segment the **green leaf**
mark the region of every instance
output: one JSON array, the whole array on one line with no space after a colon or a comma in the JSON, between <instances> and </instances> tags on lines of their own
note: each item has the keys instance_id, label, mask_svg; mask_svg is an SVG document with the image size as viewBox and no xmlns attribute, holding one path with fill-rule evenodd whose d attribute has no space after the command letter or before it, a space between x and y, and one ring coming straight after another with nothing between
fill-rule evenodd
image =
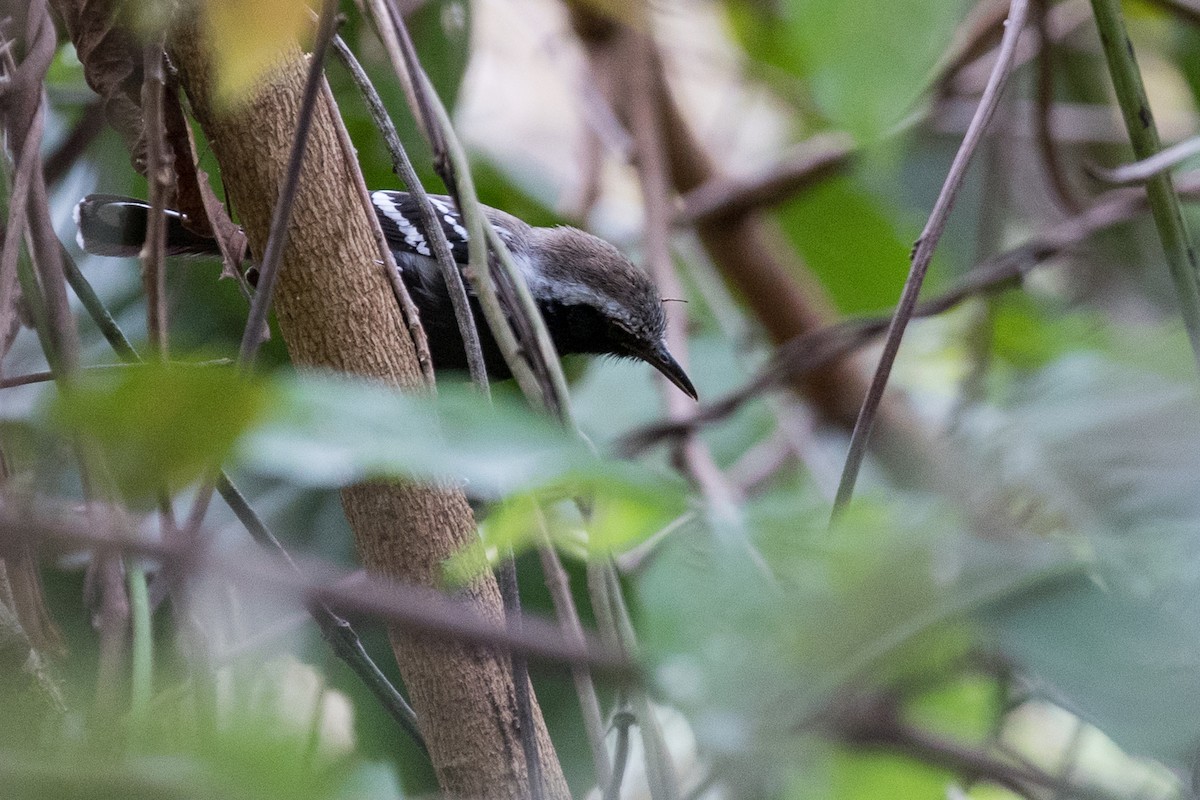
<instances>
[{"instance_id":1,"label":"green leaf","mask_svg":"<svg viewBox=\"0 0 1200 800\"><path fill-rule=\"evenodd\" d=\"M510 393L496 391L491 404L467 385L442 385L437 396L401 392L377 383L308 373L279 378L275 384L276 396L269 417L240 440L237 454L242 464L256 472L311 486L334 486L385 477L462 482L473 497L497 498L516 492L550 487L561 495L613 482L655 493L678 480L665 479L638 463L610 460L597 455L585 441L543 415L535 413Z\"/></svg>"},{"instance_id":2,"label":"green leaf","mask_svg":"<svg viewBox=\"0 0 1200 800\"><path fill-rule=\"evenodd\" d=\"M281 377L276 383L278 398L267 419L239 442L239 460L252 470L305 485L333 487L375 478L392 477L463 481L473 495L488 497L545 484L569 472L598 469L600 461L582 441L548 419L499 394L492 405L468 387L452 385L442 387L437 397L402 392L387 386L331 375L310 375Z\"/></svg>"},{"instance_id":3,"label":"green leaf","mask_svg":"<svg viewBox=\"0 0 1200 800\"><path fill-rule=\"evenodd\" d=\"M838 178L824 183L805 192L783 208L779 214L789 236L843 313L852 314L889 309L895 304L908 271L910 243L905 242L877 199L864 190L851 178Z\"/></svg>"},{"instance_id":4,"label":"green leaf","mask_svg":"<svg viewBox=\"0 0 1200 800\"><path fill-rule=\"evenodd\" d=\"M888 3L863 3L850 7L838 0L785 0L773 5L731 0L727 5L735 30L749 55L802 82L832 125L849 131L865 144L878 138L912 110L961 17L962 3L939 0L900 0Z\"/></svg>"},{"instance_id":5,"label":"green leaf","mask_svg":"<svg viewBox=\"0 0 1200 800\"><path fill-rule=\"evenodd\" d=\"M1057 520L1058 532L1093 559L1093 574L1059 582L995 607L980 616L1004 649L1030 672L1049 700L1091 721L1125 750L1186 766L1194 754L1196 719L1200 712L1200 585L1190 554L1200 549L1200 494L1196 493L1195 476L1200 473L1200 398L1191 375L1179 381L1089 354L1060 359L1028 382L1013 399L1009 424L992 434L1003 443L1007 474L996 472L1009 486L1026 484L1025 493L1041 502L1040 514Z\"/></svg>"},{"instance_id":6,"label":"green leaf","mask_svg":"<svg viewBox=\"0 0 1200 800\"><path fill-rule=\"evenodd\" d=\"M148 499L159 489L179 490L219 464L229 454L237 437L257 419L267 404L269 392L262 384L248 379L233 367L146 364L101 371L85 371L72 385L49 401L48 416L54 424L99 446L118 489L129 499Z\"/></svg>"},{"instance_id":7,"label":"green leaf","mask_svg":"<svg viewBox=\"0 0 1200 800\"><path fill-rule=\"evenodd\" d=\"M1098 319L1085 313L1065 313L1059 304L1042 302L1023 292L1007 292L997 298L993 306L992 349L996 356L1023 370L1042 368L1054 360L1074 351L1103 347L1108 343L1109 335Z\"/></svg>"},{"instance_id":8,"label":"green leaf","mask_svg":"<svg viewBox=\"0 0 1200 800\"><path fill-rule=\"evenodd\" d=\"M729 748L730 731L736 730L746 751L762 750L812 720L843 692L901 685L914 680L924 685L955 670L971 641L967 618L977 604L1020 582L1027 568L1024 564L1004 564L959 535L950 521L919 507L907 506L902 516L859 504L831 534L826 529L826 512L821 505L811 505L774 523L754 515L756 555L746 544L696 526L674 533L641 585L648 644L664 692L690 712L699 738L718 750ZM970 564L943 575L943 563Z\"/></svg>"},{"instance_id":9,"label":"green leaf","mask_svg":"<svg viewBox=\"0 0 1200 800\"><path fill-rule=\"evenodd\" d=\"M488 514L480 528L481 538L451 559L447 565L448 580L460 585L495 565L498 558L510 549L519 552L541 543L544 530L550 544L560 551L580 559L606 558L641 543L679 516L685 509L685 485L680 481L666 478L648 482L644 471L639 468L621 469L623 465L611 464L608 474L591 476L585 481L569 480L532 492L523 492L509 498ZM586 507L589 516L584 519L575 501L576 496Z\"/></svg>"}]
</instances>

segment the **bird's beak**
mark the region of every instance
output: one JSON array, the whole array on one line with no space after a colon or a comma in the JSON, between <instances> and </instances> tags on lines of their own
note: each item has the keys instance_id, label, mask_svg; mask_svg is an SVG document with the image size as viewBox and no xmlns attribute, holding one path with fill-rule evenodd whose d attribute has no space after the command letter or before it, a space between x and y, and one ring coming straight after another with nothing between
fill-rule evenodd
<instances>
[{"instance_id":1,"label":"bird's beak","mask_svg":"<svg viewBox=\"0 0 1200 800\"><path fill-rule=\"evenodd\" d=\"M683 369L669 352L664 344L660 343L642 356L644 360L660 372L678 388L694 400L698 400L698 395L691 381Z\"/></svg>"}]
</instances>

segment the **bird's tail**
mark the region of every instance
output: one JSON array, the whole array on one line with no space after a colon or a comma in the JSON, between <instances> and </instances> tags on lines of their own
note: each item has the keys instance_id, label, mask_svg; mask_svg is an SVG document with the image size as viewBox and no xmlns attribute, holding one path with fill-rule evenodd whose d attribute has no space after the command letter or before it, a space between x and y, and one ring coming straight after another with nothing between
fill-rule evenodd
<instances>
[{"instance_id":1,"label":"bird's tail","mask_svg":"<svg viewBox=\"0 0 1200 800\"><path fill-rule=\"evenodd\" d=\"M150 205L137 199L113 195L93 194L80 201L75 210L75 220L78 226L77 241L81 249L92 254L104 256L137 256L145 241ZM219 250L216 240L193 232L183 224L183 215L173 210L166 210L166 255L205 254L218 254Z\"/></svg>"}]
</instances>

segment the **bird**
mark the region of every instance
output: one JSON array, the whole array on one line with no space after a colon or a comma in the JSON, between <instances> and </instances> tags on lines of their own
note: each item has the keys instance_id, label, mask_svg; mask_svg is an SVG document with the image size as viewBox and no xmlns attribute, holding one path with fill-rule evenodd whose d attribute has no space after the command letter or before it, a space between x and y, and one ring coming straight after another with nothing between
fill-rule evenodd
<instances>
[{"instance_id":1,"label":"bird","mask_svg":"<svg viewBox=\"0 0 1200 800\"><path fill-rule=\"evenodd\" d=\"M558 353L636 359L651 365L688 397L699 399L694 384L667 348L664 303L651 279L614 245L589 233L570 226L535 227L503 211L483 205L483 211L511 253L529 287ZM440 372L466 370L469 362L441 270L432 254L415 194L383 189L370 194L374 210L426 332L434 368ZM101 256L136 256L142 247L149 218L150 205L135 198L92 193L76 206L77 241L82 251ZM452 198L430 193L429 198L456 263L463 269L468 259L468 232ZM218 255L217 240L192 232L180 212L167 209L167 255ZM468 283L468 294L489 378L501 381L512 376L484 319L478 301Z\"/></svg>"}]
</instances>

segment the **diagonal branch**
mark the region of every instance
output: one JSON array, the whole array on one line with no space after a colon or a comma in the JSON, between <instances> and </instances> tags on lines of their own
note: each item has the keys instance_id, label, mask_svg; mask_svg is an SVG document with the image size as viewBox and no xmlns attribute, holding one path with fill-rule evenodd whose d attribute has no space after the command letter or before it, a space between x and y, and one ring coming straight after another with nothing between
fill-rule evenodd
<instances>
[{"instance_id":1,"label":"diagonal branch","mask_svg":"<svg viewBox=\"0 0 1200 800\"><path fill-rule=\"evenodd\" d=\"M1012 67L1018 40L1024 28L1030 0L1013 0L997 60L975 115L951 166L928 221L915 246L910 271L888 330L880 360L854 426L847 457L833 506L833 518L837 517L851 499L875 420L905 329L915 310L919 293L934 252L943 232L972 158L995 109Z\"/></svg>"}]
</instances>

